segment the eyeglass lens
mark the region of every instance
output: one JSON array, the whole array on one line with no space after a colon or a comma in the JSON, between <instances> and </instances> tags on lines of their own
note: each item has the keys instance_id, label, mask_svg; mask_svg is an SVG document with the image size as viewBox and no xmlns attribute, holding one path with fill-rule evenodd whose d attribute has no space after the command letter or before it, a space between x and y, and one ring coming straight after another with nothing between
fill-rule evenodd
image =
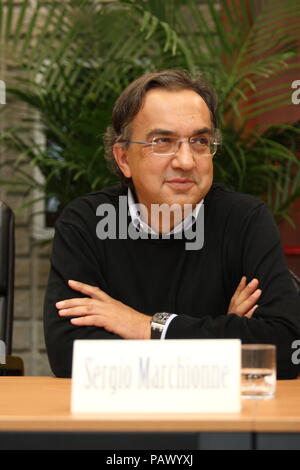
<instances>
[{"instance_id":1,"label":"eyeglass lens","mask_svg":"<svg viewBox=\"0 0 300 470\"><path fill-rule=\"evenodd\" d=\"M184 142L188 142L192 152L198 155L210 155L215 153L215 144L211 140L206 137L200 136L202 137L198 137L187 139L175 139L170 137L154 138L152 142L152 149L153 153L162 155L173 154L177 153L181 144Z\"/></svg>"}]
</instances>

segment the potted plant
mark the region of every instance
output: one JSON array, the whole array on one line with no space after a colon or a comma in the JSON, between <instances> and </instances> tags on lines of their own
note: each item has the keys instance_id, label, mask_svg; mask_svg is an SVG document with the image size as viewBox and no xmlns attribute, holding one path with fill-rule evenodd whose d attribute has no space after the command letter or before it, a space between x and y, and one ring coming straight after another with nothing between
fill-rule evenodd
<instances>
[{"instance_id":1,"label":"potted plant","mask_svg":"<svg viewBox=\"0 0 300 470\"><path fill-rule=\"evenodd\" d=\"M236 190L253 194L265 199L276 218L287 218L290 205L300 193L300 165L295 153L295 146L300 134L299 127L296 123L259 127L254 119L271 109L276 113L290 101L290 87L285 82L275 86L270 96L270 80L281 73L300 69L294 60L299 54L299 41L300 5L298 0L273 1L271 6L261 2L210 0L200 6L196 0L141 0L114 1L104 5L97 1L82 1L55 3L42 12L40 2L33 9L28 1L23 2L14 21L16 10L12 3L0 2L0 12L4 20L2 24L3 47L10 51L10 60L18 64L23 76L7 92L29 105L35 114L19 128L10 131L4 142L17 148L19 157L14 164L19 174L18 182L30 188L39 188L42 199L57 198L61 207L78 195L100 188L115 181L115 176L107 169L103 153L102 135L109 121L114 101L126 84L141 73L159 68L182 67L194 73L202 72L216 89L220 97L220 126L223 136L223 143L215 161L215 179ZM45 179L36 181L30 174L20 174L24 160L37 167ZM44 136L42 144L32 137L32 131L38 121ZM17 181L2 181L3 185Z\"/></svg>"}]
</instances>

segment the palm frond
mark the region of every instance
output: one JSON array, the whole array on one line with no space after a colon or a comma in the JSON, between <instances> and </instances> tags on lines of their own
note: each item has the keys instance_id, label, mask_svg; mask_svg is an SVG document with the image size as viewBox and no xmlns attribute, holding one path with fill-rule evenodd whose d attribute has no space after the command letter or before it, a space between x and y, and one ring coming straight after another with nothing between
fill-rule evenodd
<instances>
[{"instance_id":1,"label":"palm frond","mask_svg":"<svg viewBox=\"0 0 300 470\"><path fill-rule=\"evenodd\" d=\"M22 69L22 77L15 76L8 93L29 105L37 117L24 121L21 129L13 129L1 142L16 148L20 155L16 167L20 169L25 160L38 167L46 178L42 189L46 194L56 195L64 204L79 194L114 182L115 178L106 167L101 137L109 123L114 101L126 85L142 73L156 69L180 67L195 73L201 72L215 87L220 97L220 119L224 143L215 160L215 174L217 179L233 189L265 197L274 213L286 217L289 204L299 194L300 178L295 142L299 142L299 126L290 126L254 128L253 120L271 110L275 113L291 101L291 91L284 81L276 81L278 77L288 77L291 72L300 74L299 45L300 4L298 0L275 0L268 2L237 0L208 0L204 3L192 0L124 0L103 4L99 1L51 2L44 9L44 2L37 1L34 6L27 0L16 6L16 2L0 0L0 25L1 49L9 64ZM28 136L36 126L37 118L49 147L41 148ZM276 198L270 195L276 187ZM35 183L29 179L28 184L31 188ZM22 181L26 181L26 176L21 174Z\"/></svg>"}]
</instances>

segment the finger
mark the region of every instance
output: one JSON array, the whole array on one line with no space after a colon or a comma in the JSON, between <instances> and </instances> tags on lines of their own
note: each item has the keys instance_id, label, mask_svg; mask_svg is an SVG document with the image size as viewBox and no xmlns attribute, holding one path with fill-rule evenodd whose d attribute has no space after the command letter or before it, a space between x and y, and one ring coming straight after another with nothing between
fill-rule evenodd
<instances>
[{"instance_id":1,"label":"finger","mask_svg":"<svg viewBox=\"0 0 300 470\"><path fill-rule=\"evenodd\" d=\"M245 287L246 285L246 280L247 280L246 276L243 276L231 299L231 301L234 301L239 295Z\"/></svg>"},{"instance_id":2,"label":"finger","mask_svg":"<svg viewBox=\"0 0 300 470\"><path fill-rule=\"evenodd\" d=\"M244 317L246 317L250 319L253 315L258 306L257 303L249 312L244 315Z\"/></svg>"},{"instance_id":3,"label":"finger","mask_svg":"<svg viewBox=\"0 0 300 470\"><path fill-rule=\"evenodd\" d=\"M90 305L83 305L81 306L64 309L59 310L59 315L63 317L70 316L79 316L94 315L98 315L102 313L100 311L99 313L99 308L96 309L96 308Z\"/></svg>"},{"instance_id":4,"label":"finger","mask_svg":"<svg viewBox=\"0 0 300 470\"><path fill-rule=\"evenodd\" d=\"M254 292L253 289L255 290L255 286L257 287L258 283L258 279L253 279L246 287L246 283L247 279L246 276L243 276L232 298L231 299L228 310L228 314L235 312L236 312L240 305Z\"/></svg>"},{"instance_id":5,"label":"finger","mask_svg":"<svg viewBox=\"0 0 300 470\"><path fill-rule=\"evenodd\" d=\"M63 301L60 301L55 304L57 309L65 309L83 305L88 305L93 302L94 299L87 297L89 298L77 298L67 299Z\"/></svg>"},{"instance_id":6,"label":"finger","mask_svg":"<svg viewBox=\"0 0 300 470\"><path fill-rule=\"evenodd\" d=\"M256 304L258 300L262 293L262 289L257 289L254 293L249 296L246 300L239 305L234 313L238 314L239 316L243 316L247 314Z\"/></svg>"},{"instance_id":7,"label":"finger","mask_svg":"<svg viewBox=\"0 0 300 470\"><path fill-rule=\"evenodd\" d=\"M257 289L259 282L255 277L254 279L252 279L250 283L248 283L236 298L235 301L238 305L242 303L250 297Z\"/></svg>"},{"instance_id":8,"label":"finger","mask_svg":"<svg viewBox=\"0 0 300 470\"><path fill-rule=\"evenodd\" d=\"M73 318L69 321L75 326L90 326L103 327L104 325L103 319L101 319L101 317L97 315L91 315L89 316L82 316L77 318Z\"/></svg>"},{"instance_id":9,"label":"finger","mask_svg":"<svg viewBox=\"0 0 300 470\"><path fill-rule=\"evenodd\" d=\"M72 280L68 280L68 285L74 290L76 290L90 297L96 298L100 300L105 298L108 297L106 293L97 287L82 283L77 281Z\"/></svg>"},{"instance_id":10,"label":"finger","mask_svg":"<svg viewBox=\"0 0 300 470\"><path fill-rule=\"evenodd\" d=\"M246 285L247 278L245 277L247 276L243 276L241 279L241 280L235 292L238 293L239 293L243 290Z\"/></svg>"}]
</instances>

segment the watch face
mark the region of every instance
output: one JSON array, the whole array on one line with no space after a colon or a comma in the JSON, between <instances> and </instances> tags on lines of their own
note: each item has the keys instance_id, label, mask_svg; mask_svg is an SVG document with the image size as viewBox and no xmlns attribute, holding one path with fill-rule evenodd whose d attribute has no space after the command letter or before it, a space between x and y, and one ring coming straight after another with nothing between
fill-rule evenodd
<instances>
[{"instance_id":1,"label":"watch face","mask_svg":"<svg viewBox=\"0 0 300 470\"><path fill-rule=\"evenodd\" d=\"M158 321L159 320L163 320L165 316L165 314L163 313L158 313L156 317Z\"/></svg>"},{"instance_id":2,"label":"watch face","mask_svg":"<svg viewBox=\"0 0 300 470\"><path fill-rule=\"evenodd\" d=\"M164 324L167 320L170 315L170 313L164 312L157 312L153 317L154 322L162 323Z\"/></svg>"}]
</instances>

